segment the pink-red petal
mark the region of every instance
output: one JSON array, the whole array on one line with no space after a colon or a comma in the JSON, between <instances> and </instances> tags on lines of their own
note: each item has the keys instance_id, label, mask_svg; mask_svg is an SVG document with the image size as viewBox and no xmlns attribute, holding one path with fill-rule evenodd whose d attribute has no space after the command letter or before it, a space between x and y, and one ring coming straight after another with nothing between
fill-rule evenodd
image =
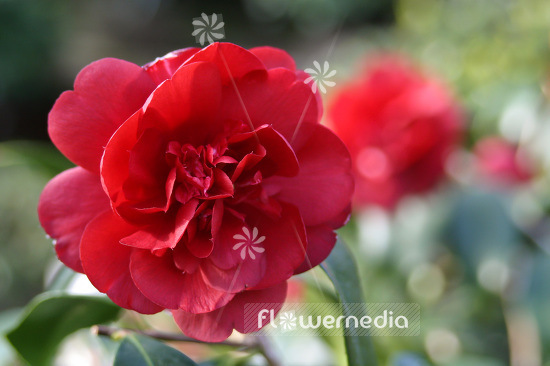
<instances>
[{"instance_id":1,"label":"pink-red petal","mask_svg":"<svg viewBox=\"0 0 550 366\"><path fill-rule=\"evenodd\" d=\"M299 172L299 164L296 156L292 148L286 139L271 126L263 125L253 131L236 135L229 139L229 147L238 152L244 150L254 151L254 154L250 153L243 159L239 163L231 179L235 181L244 170L254 167L262 173L262 177L268 177L274 174L287 177L294 176Z\"/></svg>"},{"instance_id":2,"label":"pink-red petal","mask_svg":"<svg viewBox=\"0 0 550 366\"><path fill-rule=\"evenodd\" d=\"M109 199L103 190L98 176L79 167L75 167L59 174L48 183L41 195L38 207L39 219L47 234L56 241L55 249L59 258L65 265L78 272L83 272L80 260L80 241L86 225L95 217L109 209Z\"/></svg>"},{"instance_id":3,"label":"pink-red petal","mask_svg":"<svg viewBox=\"0 0 550 366\"><path fill-rule=\"evenodd\" d=\"M167 192L167 183L169 179L170 168L165 161L165 149L167 142L159 131L155 129L149 128L143 132L130 152L128 166L128 176L123 186L125 198L131 201L138 202L138 208L150 211L167 211L170 198L172 191ZM172 185L175 178L175 171L172 177Z\"/></svg>"},{"instance_id":4,"label":"pink-red petal","mask_svg":"<svg viewBox=\"0 0 550 366\"><path fill-rule=\"evenodd\" d=\"M225 88L222 104L222 115L229 119L247 122L250 121L255 128L266 124L270 125L294 146L293 137L299 130L302 124L309 123L317 123L319 119L317 108L317 101L310 87L302 82L297 80L294 72L280 68L268 70L267 78L247 78L236 82L238 93L232 88Z\"/></svg>"},{"instance_id":5,"label":"pink-red petal","mask_svg":"<svg viewBox=\"0 0 550 366\"><path fill-rule=\"evenodd\" d=\"M234 238L235 235L243 235L243 228L249 226L227 211L226 211L223 218L221 226L214 240L214 247L207 260L203 263L202 268L205 278L211 286L223 291L233 293L238 293L246 288L254 286L259 283L265 274L266 266L266 259L263 253L258 253L254 252L255 258L253 260L248 253L247 249L248 243L242 243L237 249L237 247L243 240ZM244 252L244 259L242 256Z\"/></svg>"},{"instance_id":6,"label":"pink-red petal","mask_svg":"<svg viewBox=\"0 0 550 366\"><path fill-rule=\"evenodd\" d=\"M287 291L287 284L284 282L266 289L253 291L245 291L238 294L225 306L212 312L201 314L193 314L180 310L172 311L176 323L182 331L186 335L205 342L219 342L224 340L229 337L234 329L242 333L249 333L260 329L257 325L258 314L261 309L273 310L275 315L279 312L284 302ZM261 303L266 305L249 311L245 320L245 309L247 304L253 305ZM267 325L267 323L261 325Z\"/></svg>"},{"instance_id":7,"label":"pink-red petal","mask_svg":"<svg viewBox=\"0 0 550 366\"><path fill-rule=\"evenodd\" d=\"M209 232L205 233L203 232L199 232L190 240L185 244L189 252L194 256L198 258L204 258L208 257L211 253L213 249L214 245Z\"/></svg>"},{"instance_id":8,"label":"pink-red petal","mask_svg":"<svg viewBox=\"0 0 550 366\"><path fill-rule=\"evenodd\" d=\"M234 44L228 43L214 43L204 48L195 54L186 61L186 65L198 62L208 62L214 64L218 69L221 76L221 80L224 85L231 85L233 81L253 72L265 73L265 68L263 64L257 57L247 50Z\"/></svg>"},{"instance_id":9,"label":"pink-red petal","mask_svg":"<svg viewBox=\"0 0 550 366\"><path fill-rule=\"evenodd\" d=\"M93 285L100 291L107 294L117 305L127 309L131 309L144 314L151 314L159 312L162 308L152 302L142 294L134 284L130 275L129 268L131 254L134 249L120 244L118 240L137 229L109 211L99 216L88 225L83 235L81 247L81 259L84 270Z\"/></svg>"},{"instance_id":10,"label":"pink-red petal","mask_svg":"<svg viewBox=\"0 0 550 366\"><path fill-rule=\"evenodd\" d=\"M306 226L313 226L322 224L338 215L348 207L354 190L354 181L351 172L351 160L348 150L339 138L330 130L319 124L313 125L309 124L301 127L308 138L300 144L301 146L296 152L300 166L300 172L296 177L286 178L276 176L266 179L263 184L267 191L279 199L293 204L298 207Z\"/></svg>"},{"instance_id":11,"label":"pink-red petal","mask_svg":"<svg viewBox=\"0 0 550 366\"><path fill-rule=\"evenodd\" d=\"M165 80L171 78L177 69L190 57L200 50L200 48L186 48L170 52L162 57L158 58L154 61L143 66L151 78L156 84L160 84Z\"/></svg>"},{"instance_id":12,"label":"pink-red petal","mask_svg":"<svg viewBox=\"0 0 550 366\"><path fill-rule=\"evenodd\" d=\"M105 150L101 163L101 175L102 183L112 202L112 206L115 208L126 199L122 190L123 185L129 174L129 168L130 152L138 139L138 125L142 115L142 110L140 109L123 124L118 129L113 135L107 144Z\"/></svg>"},{"instance_id":13,"label":"pink-red petal","mask_svg":"<svg viewBox=\"0 0 550 366\"><path fill-rule=\"evenodd\" d=\"M285 281L293 275L294 271L304 260L307 247L307 238L300 214L294 206L287 204L282 204L281 218L275 218L253 208L243 205L237 210L245 215L245 223L228 213L224 216L222 226L215 239L214 249L207 262L203 264L203 271L209 283L215 287L230 292L239 292L247 288L259 289L272 286L277 283ZM257 233L255 238L253 232Z\"/></svg>"},{"instance_id":14,"label":"pink-red petal","mask_svg":"<svg viewBox=\"0 0 550 366\"><path fill-rule=\"evenodd\" d=\"M263 46L250 49L249 51L261 60L266 68L267 69L277 68L279 67L288 69L292 71L296 70L296 64L292 57L284 50L268 46Z\"/></svg>"},{"instance_id":15,"label":"pink-red petal","mask_svg":"<svg viewBox=\"0 0 550 366\"><path fill-rule=\"evenodd\" d=\"M168 309L180 309L192 313L201 313L213 311L227 304L235 295L217 290L206 284L200 271L192 273L184 273L175 266L171 250L159 257L146 250L135 249L132 254L130 268L133 280L142 293L156 303Z\"/></svg>"},{"instance_id":16,"label":"pink-red petal","mask_svg":"<svg viewBox=\"0 0 550 366\"><path fill-rule=\"evenodd\" d=\"M92 63L84 68L77 76L74 86L74 91L66 91L58 99L50 112L48 122L48 128L51 139L61 152L76 164L98 174L103 150L112 135L123 122L142 106L155 87L155 83L141 67L123 60L107 58Z\"/></svg>"},{"instance_id":17,"label":"pink-red petal","mask_svg":"<svg viewBox=\"0 0 550 366\"><path fill-rule=\"evenodd\" d=\"M351 210L351 203L347 208L329 221L320 225L306 227L308 241L308 245L306 254L306 258L302 264L296 269L294 274L298 274L309 270L318 265L328 257L336 242L336 234L333 230L340 228L348 222Z\"/></svg>"},{"instance_id":18,"label":"pink-red petal","mask_svg":"<svg viewBox=\"0 0 550 366\"><path fill-rule=\"evenodd\" d=\"M144 114L141 128L155 128L167 131L175 131L185 127L185 132L194 136L203 136L192 139L187 136L188 141L179 141L200 144L207 142L203 140L205 136L211 136L213 126L208 126L209 122L215 122L221 98L221 89L220 72L213 64L205 62L198 62L190 64L186 64L180 67L171 79L165 81L153 92L144 107Z\"/></svg>"},{"instance_id":19,"label":"pink-red petal","mask_svg":"<svg viewBox=\"0 0 550 366\"><path fill-rule=\"evenodd\" d=\"M183 235L190 221L193 217L199 201L195 199L188 202L179 209L175 217L167 214L165 220L160 220L153 224L145 227L141 227L130 235L121 239L121 244L127 245L132 247L151 250L155 250L169 248L174 248Z\"/></svg>"}]
</instances>

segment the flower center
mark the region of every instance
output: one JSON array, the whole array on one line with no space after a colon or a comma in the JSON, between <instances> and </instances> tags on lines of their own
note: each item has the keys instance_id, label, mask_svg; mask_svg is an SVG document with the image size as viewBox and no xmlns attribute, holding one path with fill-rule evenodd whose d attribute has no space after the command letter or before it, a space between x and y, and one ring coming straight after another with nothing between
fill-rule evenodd
<instances>
[{"instance_id":1,"label":"flower center","mask_svg":"<svg viewBox=\"0 0 550 366\"><path fill-rule=\"evenodd\" d=\"M229 178L219 165L232 161L223 158L223 154L227 148L223 143L216 146L208 145L195 147L189 144L182 145L176 141L171 141L168 145L166 153L166 161L172 169L170 175L169 183L173 182L174 196L176 200L183 204L193 198L206 199L210 199L228 197L233 194L233 186Z\"/></svg>"}]
</instances>

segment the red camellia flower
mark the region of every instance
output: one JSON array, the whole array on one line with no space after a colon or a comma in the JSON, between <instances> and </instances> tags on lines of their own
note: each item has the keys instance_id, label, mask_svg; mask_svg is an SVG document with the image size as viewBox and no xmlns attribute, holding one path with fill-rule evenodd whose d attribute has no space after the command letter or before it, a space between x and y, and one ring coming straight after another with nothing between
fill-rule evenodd
<instances>
[{"instance_id":1,"label":"red camellia flower","mask_svg":"<svg viewBox=\"0 0 550 366\"><path fill-rule=\"evenodd\" d=\"M215 43L203 49L191 48L175 51L142 67L119 59L102 59L87 66L77 76L73 91L63 92L49 114L49 135L59 150L78 166L62 173L49 182L42 194L38 210L41 223L48 234L56 240L55 249L60 260L74 270L86 274L94 286L122 307L149 315L170 308L178 325L187 335L206 341L219 341L228 337L234 329L243 332L243 306L247 303L281 303L285 300L287 279L318 264L328 256L335 243L334 229L342 226L348 217L353 184L349 154L344 144L329 130L318 123L323 108L304 80L308 75L296 69L293 59L284 51L266 46L247 50L232 44Z\"/></svg>"},{"instance_id":2,"label":"red camellia flower","mask_svg":"<svg viewBox=\"0 0 550 366\"><path fill-rule=\"evenodd\" d=\"M351 152L356 179L355 200L357 205L375 204L391 209L404 195L428 191L443 177L445 160L459 139L462 122L461 114L456 103L445 89L436 81L426 78L402 59L395 57L382 57L370 63L364 75L360 76L357 81L341 88L330 108L329 115L334 130L340 136Z\"/></svg>"},{"instance_id":3,"label":"red camellia flower","mask_svg":"<svg viewBox=\"0 0 550 366\"><path fill-rule=\"evenodd\" d=\"M499 137L486 137L476 143L474 150L476 166L479 172L484 178L489 180L493 183L503 185L511 185L518 184L529 181L533 177L534 173L533 164L524 154L519 154L517 146Z\"/></svg>"}]
</instances>

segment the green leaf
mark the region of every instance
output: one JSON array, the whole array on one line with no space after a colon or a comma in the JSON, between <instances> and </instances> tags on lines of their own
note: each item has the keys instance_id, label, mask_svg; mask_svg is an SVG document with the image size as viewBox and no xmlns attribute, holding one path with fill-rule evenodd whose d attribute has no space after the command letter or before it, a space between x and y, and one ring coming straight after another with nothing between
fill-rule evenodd
<instances>
[{"instance_id":1,"label":"green leaf","mask_svg":"<svg viewBox=\"0 0 550 366\"><path fill-rule=\"evenodd\" d=\"M49 292L37 296L27 307L17 326L6 335L8 339L21 356L33 366L50 365L56 353L58 346L65 337L79 329L114 320L118 317L120 308L106 298L94 296L72 296L59 292Z\"/></svg>"},{"instance_id":2,"label":"green leaf","mask_svg":"<svg viewBox=\"0 0 550 366\"><path fill-rule=\"evenodd\" d=\"M339 296L341 303L363 303L364 300L361 289L361 282L359 277L357 266L349 250L344 242L339 239L330 255L321 265L321 266L331 280ZM366 336L344 336L349 366L369 366L377 364L377 358L370 337ZM359 315L355 312L354 314L348 313L348 308L343 306L343 316Z\"/></svg>"},{"instance_id":3,"label":"green leaf","mask_svg":"<svg viewBox=\"0 0 550 366\"><path fill-rule=\"evenodd\" d=\"M115 357L114 366L192 366L197 364L182 353L173 348L168 346L161 342L146 336L134 334L130 334L124 338Z\"/></svg>"}]
</instances>

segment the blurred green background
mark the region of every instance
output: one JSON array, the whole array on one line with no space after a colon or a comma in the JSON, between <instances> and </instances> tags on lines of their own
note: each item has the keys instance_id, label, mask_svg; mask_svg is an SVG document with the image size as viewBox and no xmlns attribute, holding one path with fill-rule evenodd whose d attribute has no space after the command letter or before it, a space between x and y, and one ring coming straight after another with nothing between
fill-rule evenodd
<instances>
[{"instance_id":1,"label":"blurred green background","mask_svg":"<svg viewBox=\"0 0 550 366\"><path fill-rule=\"evenodd\" d=\"M284 48L295 58L300 69L311 67L313 60L328 60L337 73L337 86L352 78L360 63L367 55L386 52L405 54L430 74L437 75L453 90L469 117L463 148L449 163L447 183L426 196L405 198L393 215L375 207L355 214L350 224L340 232L353 248L361 273L367 302L418 302L422 309L422 337L373 339L382 365L408 366L437 365L521 366L550 365L550 173L550 110L545 92L549 61L550 5L547 0L255 0L230 1L122 0L65 1L0 0L0 313L0 331L5 331L11 314L43 290L58 271L52 244L40 227L36 215L38 197L47 180L71 165L47 140L47 114L60 92L69 89L80 68L101 57L116 57L143 64L174 49L196 46L191 21L202 14L223 13L226 40L247 47L270 45ZM498 188L477 178L471 167L471 148L479 139L497 134L525 151L537 168L537 175L524 185ZM281 341L289 365L298 360L313 365L333 365L342 360L342 342L334 339ZM5 341L0 343L0 365L20 362ZM224 364L239 364L243 357L226 357ZM316 299L315 290L308 287L306 298ZM88 365L106 364L91 356ZM302 277L304 284L312 283L312 274ZM60 355L58 365L72 364ZM324 99L330 103L331 89Z\"/></svg>"}]
</instances>

